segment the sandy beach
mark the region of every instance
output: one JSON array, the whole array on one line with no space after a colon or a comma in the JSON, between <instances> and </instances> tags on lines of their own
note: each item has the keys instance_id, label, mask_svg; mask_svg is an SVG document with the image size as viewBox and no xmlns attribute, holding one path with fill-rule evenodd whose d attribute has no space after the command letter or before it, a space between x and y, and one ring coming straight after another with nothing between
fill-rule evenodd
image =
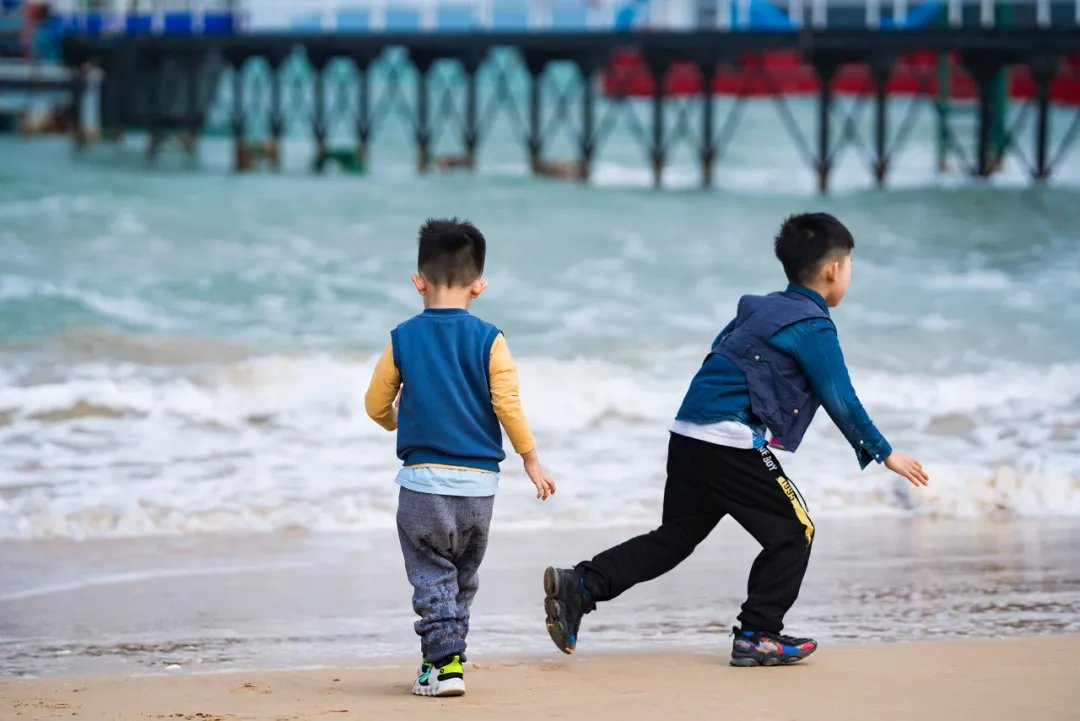
<instances>
[{"instance_id":1,"label":"sandy beach","mask_svg":"<svg viewBox=\"0 0 1080 721\"><path fill-rule=\"evenodd\" d=\"M0 543L0 677L79 677L153 674L178 665L183 673L240 671L255 668L351 667L397 659L411 663L419 648L396 537L391 531L341 535L155 538L127 541ZM949 522L878 519L860 521L818 520L819 534L802 594L786 620L791 633L815 636L826 648L871 643L1069 635L1080 633L1080 527L1069 521ZM583 647L589 654L690 651L714 653L730 644L729 633L745 594L746 574L758 549L736 523L722 523L692 557L657 582L641 585L584 620ZM546 657L552 647L544 629L540 572L548 563L568 564L646 529L612 528L592 531L520 532L498 526L482 571L469 639L474 661Z\"/></svg>"},{"instance_id":2,"label":"sandy beach","mask_svg":"<svg viewBox=\"0 0 1080 721\"><path fill-rule=\"evenodd\" d=\"M791 632L815 634L823 648L805 663L778 669L739 669L728 666L730 620L744 592L744 575L755 550L736 525L722 526L690 560L660 581L643 585L584 620L580 652L572 658L556 653L543 630L538 572L545 558L571 558L575 549L601 547L629 533L626 528L550 536L499 530L476 607L467 697L440 701L410 696L416 644L408 596L389 533L334 537L163 540L123 543L7 545L1 563L17 591L0 600L0 659L6 672L27 677L0 681L0 720L175 721L464 718L527 721L566 718L643 720L675 719L967 721L1075 721L1080 703L1080 644L1074 523L959 523L875 520L871 523L827 522L803 596L789 617Z\"/></svg>"},{"instance_id":3,"label":"sandy beach","mask_svg":"<svg viewBox=\"0 0 1080 721\"><path fill-rule=\"evenodd\" d=\"M0 717L7 719L148 719L305 721L309 719L420 719L434 718L505 719L511 711L517 721L557 718L614 719L702 719L711 718L828 720L847 719L949 719L1073 721L1080 698L1080 635L1015 639L826 647L803 664L777 669L738 669L727 666L724 652L667 651L663 653L595 654L563 659L556 654L522 660L469 664L468 693L464 698L439 700L412 697L408 692L411 668L407 663L297 671L257 671L214 674L61 678L0 682Z\"/></svg>"}]
</instances>

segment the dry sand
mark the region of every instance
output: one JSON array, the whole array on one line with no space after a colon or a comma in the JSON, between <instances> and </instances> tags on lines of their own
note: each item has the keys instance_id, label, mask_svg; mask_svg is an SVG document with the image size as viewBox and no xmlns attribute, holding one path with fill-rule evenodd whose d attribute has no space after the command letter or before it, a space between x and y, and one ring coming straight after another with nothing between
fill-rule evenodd
<instances>
[{"instance_id":1,"label":"dry sand","mask_svg":"<svg viewBox=\"0 0 1080 721\"><path fill-rule=\"evenodd\" d=\"M442 700L412 697L408 692L413 667L403 663L337 669L86 678L51 678L0 682L0 720L13 721L40 719L103 719L125 721L149 719L305 721L311 719L479 719L531 721L542 719L618 719L622 721L688 719L764 721L787 719L802 721L857 719L1020 721L1075 721L1080 718L1080 636L1047 636L1018 639L826 647L806 662L783 668L738 669L727 666L723 653L678 652L589 655L469 664L466 697Z\"/></svg>"}]
</instances>

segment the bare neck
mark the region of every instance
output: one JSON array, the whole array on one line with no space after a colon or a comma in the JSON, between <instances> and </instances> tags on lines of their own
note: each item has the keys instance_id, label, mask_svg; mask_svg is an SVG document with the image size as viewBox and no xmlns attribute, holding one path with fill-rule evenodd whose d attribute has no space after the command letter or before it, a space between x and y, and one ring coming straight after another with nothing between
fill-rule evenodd
<instances>
[{"instance_id":1,"label":"bare neck","mask_svg":"<svg viewBox=\"0 0 1080 721\"><path fill-rule=\"evenodd\" d=\"M468 309L473 299L471 289L467 287L461 288L444 286L440 287L429 286L423 296L425 309Z\"/></svg>"}]
</instances>

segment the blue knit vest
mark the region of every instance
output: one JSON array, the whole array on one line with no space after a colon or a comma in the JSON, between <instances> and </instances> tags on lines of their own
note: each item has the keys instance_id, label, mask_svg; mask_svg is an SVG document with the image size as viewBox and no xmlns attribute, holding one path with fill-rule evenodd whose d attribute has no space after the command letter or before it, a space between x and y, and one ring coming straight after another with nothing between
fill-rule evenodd
<instances>
[{"instance_id":1,"label":"blue knit vest","mask_svg":"<svg viewBox=\"0 0 1080 721\"><path fill-rule=\"evenodd\" d=\"M391 331L394 362L401 375L403 384L398 417L397 453L404 465L439 464L496 472L505 456L499 422L493 409L489 383L490 352L500 329L460 309L428 309Z\"/></svg>"}]
</instances>

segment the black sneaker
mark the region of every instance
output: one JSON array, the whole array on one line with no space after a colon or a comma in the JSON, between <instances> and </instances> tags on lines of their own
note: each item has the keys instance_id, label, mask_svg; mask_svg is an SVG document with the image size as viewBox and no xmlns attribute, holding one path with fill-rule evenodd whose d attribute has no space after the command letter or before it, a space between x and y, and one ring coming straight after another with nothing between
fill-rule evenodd
<instances>
[{"instance_id":1,"label":"black sneaker","mask_svg":"<svg viewBox=\"0 0 1080 721\"><path fill-rule=\"evenodd\" d=\"M732 666L772 666L794 663L812 654L817 648L817 642L808 638L797 638L769 632L758 632L736 628L732 628L735 637L730 662Z\"/></svg>"},{"instance_id":2,"label":"black sneaker","mask_svg":"<svg viewBox=\"0 0 1080 721\"><path fill-rule=\"evenodd\" d=\"M563 652L569 655L574 653L581 620L585 611L586 593L582 585L582 579L576 570L548 567L544 573L546 623L549 634L556 646Z\"/></svg>"}]
</instances>

